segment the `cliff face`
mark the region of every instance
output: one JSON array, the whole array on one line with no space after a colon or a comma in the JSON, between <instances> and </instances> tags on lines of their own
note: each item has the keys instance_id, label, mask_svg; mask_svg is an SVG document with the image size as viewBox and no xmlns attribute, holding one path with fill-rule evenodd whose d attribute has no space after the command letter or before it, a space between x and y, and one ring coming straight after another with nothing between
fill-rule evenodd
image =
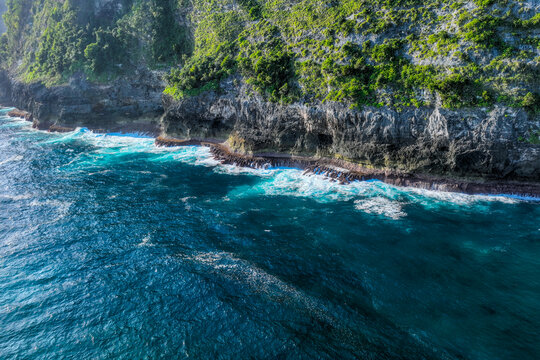
<instances>
[{"instance_id":1,"label":"cliff face","mask_svg":"<svg viewBox=\"0 0 540 360\"><path fill-rule=\"evenodd\" d=\"M224 1L219 5L210 6L194 5L192 22L196 49L183 68L172 71L164 100L163 131L172 138L224 138L234 150L244 153L283 153L345 159L368 167L434 175L540 181L540 99L539 90L540 21L537 2L533 1L350 1L346 0L326 1L270 1L256 0L244 6L249 1Z\"/></svg>"},{"instance_id":2,"label":"cliff face","mask_svg":"<svg viewBox=\"0 0 540 360\"><path fill-rule=\"evenodd\" d=\"M158 134L160 130L160 118L163 112L161 97L164 85L160 74L141 69L131 76L114 81L106 85L94 84L90 83L81 75L72 77L67 85L47 87L40 83L27 84L12 79L5 72L0 75L0 98L5 105L11 105L30 112L36 128L47 130L53 125L72 128L79 127L87 127L93 130L108 131L142 132L149 134Z\"/></svg>"},{"instance_id":3,"label":"cliff face","mask_svg":"<svg viewBox=\"0 0 540 360\"><path fill-rule=\"evenodd\" d=\"M142 70L138 74L106 85L91 84L81 76L74 76L67 85L49 87L39 84L27 84L14 81L5 73L0 74L0 98L3 102L31 112L35 127L45 130L52 126L71 127L87 127L94 130L136 132L186 139L216 139L227 142L232 149L241 153L256 154L278 153L342 159L364 166L412 173L462 177L481 177L486 179L503 180L540 181L540 145L534 136L540 130L540 117L524 110L499 106L489 109L471 109L451 110L438 107L406 108L399 111L386 107L366 107L361 110L355 110L342 103L332 102L313 104L280 104L269 102L261 97L247 94L249 86L238 88L230 81L223 85L223 91L219 93L212 91L180 100L161 94L165 85L158 74Z\"/></svg>"},{"instance_id":4,"label":"cliff face","mask_svg":"<svg viewBox=\"0 0 540 360\"><path fill-rule=\"evenodd\" d=\"M247 96L245 92L229 89L223 95L212 92L178 101L168 97L163 98L166 111L162 121L163 131L169 136L183 138L225 138L233 149L246 153L262 153L277 152L301 155L322 156L348 160L365 166L421 173L467 177L482 177L492 179L540 180L540 145L531 142L530 135L534 129L540 129L540 118L524 111L499 106L489 110L480 109L455 111L439 108L409 108L399 112L388 108L373 108L367 107L362 110L352 110L341 103L279 105L265 101L259 97Z\"/></svg>"}]
</instances>

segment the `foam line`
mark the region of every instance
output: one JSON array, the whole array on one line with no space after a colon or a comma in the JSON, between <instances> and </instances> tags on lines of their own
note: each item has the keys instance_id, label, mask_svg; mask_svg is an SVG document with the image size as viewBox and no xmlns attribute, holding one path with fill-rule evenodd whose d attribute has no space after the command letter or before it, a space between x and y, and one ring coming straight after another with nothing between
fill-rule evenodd
<instances>
[{"instance_id":1,"label":"foam line","mask_svg":"<svg viewBox=\"0 0 540 360\"><path fill-rule=\"evenodd\" d=\"M303 175L301 170L285 167L274 167L266 169L255 169L221 164L213 158L209 149L203 146L192 146L169 148L154 146L154 139L148 135L137 133L115 133L97 134L82 126L69 133L57 134L46 143L66 142L77 140L85 141L99 148L89 156L114 156L119 154L147 152L162 155L150 161L179 161L194 165L213 167L215 172L233 175L241 175L256 176L262 179L256 185L245 188L241 187L232 191L232 196L276 195L310 197L322 202L360 200L367 198L379 197L390 201L411 202L431 207L438 203L451 204L455 206L468 205L475 202L490 202L497 201L507 203L513 203L521 201L540 201L540 198L510 194L484 195L472 195L411 188L402 188L386 184L379 180L355 181L346 185L340 184L320 174ZM390 218L402 218L402 210L395 210ZM370 211L371 207L365 207L361 201L356 203L356 208ZM94 159L89 163L93 165L100 159Z\"/></svg>"}]
</instances>

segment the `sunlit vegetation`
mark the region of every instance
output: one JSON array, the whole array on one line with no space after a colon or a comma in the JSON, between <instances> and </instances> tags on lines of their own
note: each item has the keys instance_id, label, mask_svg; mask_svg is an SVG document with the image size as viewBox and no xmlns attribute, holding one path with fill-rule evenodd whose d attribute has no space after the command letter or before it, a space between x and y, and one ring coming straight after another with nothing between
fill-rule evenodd
<instances>
[{"instance_id":1,"label":"sunlit vegetation","mask_svg":"<svg viewBox=\"0 0 540 360\"><path fill-rule=\"evenodd\" d=\"M0 56L4 64L14 66L14 59L25 58L18 68L28 81L43 80L61 82L76 71L83 71L95 79L128 73L136 66L165 69L170 68L166 93L178 98L197 95L209 91L221 91L223 82L234 77L236 85L244 84L249 94L257 94L270 101L285 103L338 101L348 103L351 107L388 106L397 108L441 105L448 108L488 107L498 103L537 111L540 85L540 17L526 2L518 0L327 0L119 0L114 3L123 5L108 12L106 17L95 15L81 19L82 10L90 1L67 0L62 4L53 0L8 0L8 12L5 16L8 34L0 40ZM31 7L31 12L21 11Z\"/></svg>"}]
</instances>

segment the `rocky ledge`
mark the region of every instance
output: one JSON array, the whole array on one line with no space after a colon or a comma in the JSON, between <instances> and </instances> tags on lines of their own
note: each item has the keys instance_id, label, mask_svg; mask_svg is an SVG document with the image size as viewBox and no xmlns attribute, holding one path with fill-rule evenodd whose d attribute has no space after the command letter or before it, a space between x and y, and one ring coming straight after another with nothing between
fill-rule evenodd
<instances>
[{"instance_id":1,"label":"rocky ledge","mask_svg":"<svg viewBox=\"0 0 540 360\"><path fill-rule=\"evenodd\" d=\"M33 118L32 114L26 111L21 110L17 109L15 109L8 112L8 116L22 118L28 121L32 121L33 119Z\"/></svg>"},{"instance_id":2,"label":"rocky ledge","mask_svg":"<svg viewBox=\"0 0 540 360\"><path fill-rule=\"evenodd\" d=\"M156 146L172 147L185 146L208 146L214 158L224 164L261 169L288 167L305 170L303 174L314 174L326 176L331 181L337 181L341 184L349 184L355 181L379 180L392 185L414 187L432 190L458 192L472 194L512 194L536 197L540 197L540 183L511 181L468 180L455 178L413 174L401 171L383 170L365 167L345 160L318 157L298 156L289 154L271 153L244 154L235 151L229 147L227 143L218 139L181 139L160 135L155 140ZM32 114L22 110L14 109L7 114L10 116L23 118L29 121L33 119ZM52 125L46 130L50 132L58 132L62 133L74 131L75 128ZM105 132L101 128L95 132Z\"/></svg>"},{"instance_id":3,"label":"rocky ledge","mask_svg":"<svg viewBox=\"0 0 540 360\"><path fill-rule=\"evenodd\" d=\"M395 186L414 187L423 189L471 194L489 194L493 195L504 194L536 197L540 197L540 183L531 182L503 181L442 177L414 174L404 172L387 170L379 170L360 166L346 161L333 159L296 156L285 154L259 154L249 155L238 153L232 150L224 143L218 143L214 140L207 141L198 139L184 140L162 137L158 137L155 145L168 147L181 146L191 146L195 145L208 146L214 158L224 164L261 169L289 167L304 170L304 175L313 174L325 176L331 181L337 181L341 184L349 184L355 181L361 181L378 180Z\"/></svg>"},{"instance_id":4,"label":"rocky ledge","mask_svg":"<svg viewBox=\"0 0 540 360\"><path fill-rule=\"evenodd\" d=\"M75 128L65 127L54 125L53 125L49 127L48 131L51 132L65 133L70 132L75 130Z\"/></svg>"},{"instance_id":5,"label":"rocky ledge","mask_svg":"<svg viewBox=\"0 0 540 360\"><path fill-rule=\"evenodd\" d=\"M210 92L177 101L168 96L161 97L162 85L152 74L142 73L130 79L119 80L109 85L88 84L82 77L75 77L66 85L49 88L39 84L21 84L0 73L0 101L5 105L13 105L28 111L15 111L10 114L27 119L39 129L61 132L71 131L76 127L86 127L97 132L137 132L158 136L156 144L164 146L205 145L210 147L214 156L224 163L254 167L283 166L299 168L345 183L357 180L375 179L399 186L412 186L436 190L494 194L501 193L540 196L540 145L537 140L540 129L540 116L523 110L498 106L491 109L448 110L439 107L402 109L380 108L352 109L342 103L277 104L249 94L247 88L232 86L233 82L225 83L222 93Z\"/></svg>"}]
</instances>

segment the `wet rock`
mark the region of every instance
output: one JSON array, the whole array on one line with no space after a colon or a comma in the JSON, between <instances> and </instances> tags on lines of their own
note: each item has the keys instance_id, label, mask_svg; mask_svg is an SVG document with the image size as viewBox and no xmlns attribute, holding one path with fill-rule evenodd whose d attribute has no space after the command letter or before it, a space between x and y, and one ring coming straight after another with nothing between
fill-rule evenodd
<instances>
[{"instance_id":1,"label":"wet rock","mask_svg":"<svg viewBox=\"0 0 540 360\"><path fill-rule=\"evenodd\" d=\"M184 140L160 136L156 138L155 142L156 146L167 147L188 146L201 145L203 141L192 139Z\"/></svg>"},{"instance_id":2,"label":"wet rock","mask_svg":"<svg viewBox=\"0 0 540 360\"><path fill-rule=\"evenodd\" d=\"M26 111L15 109L13 110L9 111L7 115L11 117L15 117L22 118L28 121L33 121L33 119L32 114Z\"/></svg>"},{"instance_id":3,"label":"wet rock","mask_svg":"<svg viewBox=\"0 0 540 360\"><path fill-rule=\"evenodd\" d=\"M75 130L75 128L64 127L55 125L53 125L49 127L48 132L53 132L64 133L71 132Z\"/></svg>"},{"instance_id":4,"label":"wet rock","mask_svg":"<svg viewBox=\"0 0 540 360\"><path fill-rule=\"evenodd\" d=\"M197 139L188 139L184 140L161 136L156 139L157 146L186 146L197 145L208 146L214 158L223 164L260 169L283 167L295 168L304 170L303 174L307 176L311 174L325 176L330 180L345 185L358 181L378 180L395 186L414 187L425 189L473 194L512 194L536 197L540 196L540 183L530 182L502 181L490 181L475 179L464 179L418 174L396 171L367 168L348 162L334 159L292 156L285 154L260 154L252 155L239 153L232 150L224 144Z\"/></svg>"}]
</instances>

